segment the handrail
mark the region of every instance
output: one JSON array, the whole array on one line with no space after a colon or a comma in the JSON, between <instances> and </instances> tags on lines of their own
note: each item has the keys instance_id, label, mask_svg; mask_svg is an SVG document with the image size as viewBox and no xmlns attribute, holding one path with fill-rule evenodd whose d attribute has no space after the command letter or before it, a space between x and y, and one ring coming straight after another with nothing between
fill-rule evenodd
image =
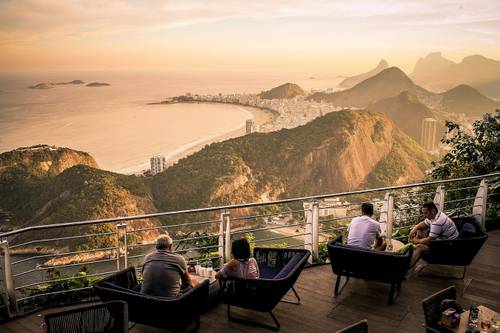
<instances>
[{"instance_id":1,"label":"handrail","mask_svg":"<svg viewBox=\"0 0 500 333\"><path fill-rule=\"evenodd\" d=\"M430 182L416 183L394 186L383 187L374 189L364 189L360 190L310 196L299 197L265 202L258 202L211 207L165 212L155 213L125 217L120 217L72 222L68 222L45 225L32 226L2 233L0 235L0 239L10 236L30 231L37 230L51 229L65 227L72 227L93 224L99 224L135 220L192 213L196 213L225 210L275 205L296 202L314 200L351 195L380 192L383 191L396 190L414 187L448 183L453 182L479 179L500 176L500 171L492 173L476 176L434 181Z\"/></svg>"},{"instance_id":2,"label":"handrail","mask_svg":"<svg viewBox=\"0 0 500 333\"><path fill-rule=\"evenodd\" d=\"M0 245L6 268L2 274L9 287L2 291L13 306L8 316L17 315L25 310L19 308L24 300L33 299L42 295L54 295L61 292L50 292L21 298L16 298L32 292L28 289L33 286L69 281L77 277L62 275L62 279L47 280L34 273L50 269L67 269L74 271L76 267L89 265L88 276L106 275L129 265L133 259L135 264L146 255L147 248L154 244L141 243L129 234L188 226L196 226L203 229L205 234L187 234L181 229L174 242L184 245L174 252L179 253L194 252L187 255L191 258L198 257L198 262L216 260L214 265L220 265L228 260L231 241L245 233L253 233L256 244L283 242L287 248L300 246L311 251L311 263L320 262L320 247L331 234L346 229L346 223L332 223L352 218L352 210L359 205L357 194L374 193L378 203L382 205L380 218L391 240L406 236L395 236L401 228L406 228L410 221L421 215L408 211L419 207L410 199L408 205L404 199L399 208L393 206L393 198L403 199L418 191L435 196L448 211L458 211L455 203L471 201L472 197L458 199L454 196L447 201L445 197L447 192L441 184L452 183L450 189L456 188L453 183L463 182L463 187L472 189L477 187L471 185L481 181L472 206L468 205L467 211L471 208L484 228L487 199L492 195L488 193L488 177L500 177L500 171L484 175L370 189L292 198L265 202L258 202L156 213L133 216L35 226L11 231L0 234ZM35 230L80 226L104 223L116 223L115 232L96 233L35 240L22 240L21 244L9 245L9 240L5 237ZM78 248L64 248L64 253L49 253L43 252L33 256L34 247L26 248L27 252L22 251L21 247L43 242L86 238L98 235L115 235L108 239L116 243L103 243L101 248L82 250ZM195 214L202 212L213 212L208 220L166 225L157 225L153 227L141 227L124 221L145 219L184 214ZM288 207L291 211L282 211L286 206L278 212L243 216L231 216L231 209L287 204L294 202L294 207ZM322 206L321 198L339 198L350 201L330 208L348 207L345 217L335 213L330 216L321 216L321 209L329 207L330 202L323 202L328 206ZM293 215L287 223L274 224L268 221L264 224L254 218L301 212L300 216ZM40 259L69 256L48 266L47 262L39 264ZM75 258L70 256L108 250L104 255L94 255ZM256 222L253 227L246 223L244 227L230 226L236 221ZM27 254L13 262L10 254ZM197 240L217 237L208 244ZM208 224L218 225L218 232L211 226L207 229ZM428 192L433 186L437 186L436 192ZM84 289L70 289L62 293L76 291ZM377 197L386 192L383 200ZM29 265L15 265L29 261ZM218 214L220 219L212 219Z\"/></svg>"}]
</instances>

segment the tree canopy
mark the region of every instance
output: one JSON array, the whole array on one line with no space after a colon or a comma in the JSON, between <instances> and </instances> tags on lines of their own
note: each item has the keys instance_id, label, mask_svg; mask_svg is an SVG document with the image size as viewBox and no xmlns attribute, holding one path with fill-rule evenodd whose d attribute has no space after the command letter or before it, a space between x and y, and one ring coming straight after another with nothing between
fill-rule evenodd
<instances>
[{"instance_id":1,"label":"tree canopy","mask_svg":"<svg viewBox=\"0 0 500 333\"><path fill-rule=\"evenodd\" d=\"M459 125L450 121L446 121L447 135L442 141L451 148L443 157L440 161L433 163L435 167L432 172L433 179L443 179L464 177L485 174L500 170L500 110L496 110L495 114L485 114L481 120L474 122L471 132L463 128Z\"/></svg>"}]
</instances>

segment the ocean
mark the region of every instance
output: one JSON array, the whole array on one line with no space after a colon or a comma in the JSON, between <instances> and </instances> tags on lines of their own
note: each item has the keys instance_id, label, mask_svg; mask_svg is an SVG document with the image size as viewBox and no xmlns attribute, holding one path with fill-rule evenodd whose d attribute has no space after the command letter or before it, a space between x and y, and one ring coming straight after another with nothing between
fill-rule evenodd
<instances>
[{"instance_id":1,"label":"ocean","mask_svg":"<svg viewBox=\"0 0 500 333\"><path fill-rule=\"evenodd\" d=\"M306 73L290 73L255 71L189 71L185 70L135 71L108 71L43 72L29 73L0 73L0 153L20 147L43 144L67 147L88 152L95 158L100 168L121 173L132 173L148 168L150 156L164 154L171 163L208 143L244 134L245 120L257 117L257 121L266 121L262 111L233 105L201 104L147 105L167 98L187 93L200 94L258 93L287 82L297 83L306 90L334 88L340 80L335 74L321 75ZM111 85L103 87L87 87L83 85L57 85L50 89L31 89L27 87L41 83L67 82L78 79L86 82L105 82Z\"/></svg>"}]
</instances>

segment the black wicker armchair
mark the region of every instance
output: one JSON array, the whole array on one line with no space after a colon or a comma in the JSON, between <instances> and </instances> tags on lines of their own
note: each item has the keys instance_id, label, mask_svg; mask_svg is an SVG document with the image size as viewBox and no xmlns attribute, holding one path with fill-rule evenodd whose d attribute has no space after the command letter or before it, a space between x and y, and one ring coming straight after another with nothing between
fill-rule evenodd
<instances>
[{"instance_id":1,"label":"black wicker armchair","mask_svg":"<svg viewBox=\"0 0 500 333\"><path fill-rule=\"evenodd\" d=\"M229 278L221 278L219 281L219 290L222 303L227 304L227 309L228 319L246 324L254 325L275 330L279 330L280 324L272 312L276 305L281 301L299 305L301 300L293 286L307 262L310 253L308 250L292 249L254 248L254 257L258 263L261 273L261 278L257 279ZM261 312L268 312L273 320L276 326L271 326L259 323L236 318L231 316L230 306L234 306ZM291 288L297 300L294 302L282 299Z\"/></svg>"},{"instance_id":2,"label":"black wicker armchair","mask_svg":"<svg viewBox=\"0 0 500 333\"><path fill-rule=\"evenodd\" d=\"M114 301L105 303L82 307L65 311L46 314L43 318L47 333L92 333L96 332L111 333L124 333L128 332L128 318L127 303L122 301Z\"/></svg>"},{"instance_id":3,"label":"black wicker armchair","mask_svg":"<svg viewBox=\"0 0 500 333\"><path fill-rule=\"evenodd\" d=\"M461 232L458 238L451 240L434 240L429 243L429 252L422 254L422 259L429 264L433 264L459 266L463 266L463 273L461 277L463 279L466 273L466 269L471 263L489 236L482 230L482 229L473 217L466 217L462 218L453 218L453 221L456 225L458 230L462 231L463 226L467 223L470 223L475 229L474 235L469 235L465 237L463 232ZM418 274L423 275L421 270Z\"/></svg>"},{"instance_id":4,"label":"black wicker armchair","mask_svg":"<svg viewBox=\"0 0 500 333\"><path fill-rule=\"evenodd\" d=\"M342 244L342 235L337 238L329 242L327 246L333 273L337 275L335 289L335 296L339 295L348 282L350 277L382 282L391 284L389 296L389 303L393 303L395 298L399 292L402 282L406 279L413 251L411 248L406 254L402 254L372 250L367 250ZM339 286L343 275L347 278L342 286Z\"/></svg>"},{"instance_id":5,"label":"black wicker armchair","mask_svg":"<svg viewBox=\"0 0 500 333\"><path fill-rule=\"evenodd\" d=\"M94 284L94 288L97 294L103 301L120 300L127 302L130 321L173 331L178 331L186 328L194 322L195 324L194 330L198 329L200 324L200 314L207 300L209 284L208 279L175 299L146 295L132 289L137 286L137 280L135 272L135 268L131 267L112 275Z\"/></svg>"},{"instance_id":6,"label":"black wicker armchair","mask_svg":"<svg viewBox=\"0 0 500 333\"><path fill-rule=\"evenodd\" d=\"M442 332L451 332L438 324L441 318L441 302L446 299L456 300L456 290L454 286L451 286L434 294L428 297L422 301L422 303L425 319L425 327L427 333Z\"/></svg>"},{"instance_id":7,"label":"black wicker armchair","mask_svg":"<svg viewBox=\"0 0 500 333\"><path fill-rule=\"evenodd\" d=\"M336 331L336 333L368 333L368 324L367 320L362 320L358 322L344 328L340 330Z\"/></svg>"}]
</instances>

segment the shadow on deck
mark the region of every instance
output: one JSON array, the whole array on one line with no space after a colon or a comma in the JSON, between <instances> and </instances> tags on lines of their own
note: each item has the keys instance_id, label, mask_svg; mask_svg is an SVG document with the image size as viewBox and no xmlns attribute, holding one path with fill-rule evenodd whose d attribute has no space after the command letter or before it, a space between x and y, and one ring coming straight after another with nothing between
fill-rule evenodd
<instances>
[{"instance_id":1,"label":"shadow on deck","mask_svg":"<svg viewBox=\"0 0 500 333\"><path fill-rule=\"evenodd\" d=\"M393 305L386 304L390 285L355 279L352 279L338 298L333 298L334 276L329 265L316 266L304 270L295 286L302 300L299 306L284 303L280 303L273 312L281 323L281 332L332 332L362 319L368 319L369 332L425 332L421 324L424 322L421 300L441 289L453 285L457 288L458 300L462 305L467 306L471 304L484 305L500 313L500 230L489 232L489 238L468 270L464 280L458 280L424 277L411 274L408 280L403 283L400 294ZM202 315L200 332L269 332L261 328L247 326L227 321L225 305L221 305ZM18 332L41 332L39 326L40 320L35 313L9 322L0 326L0 331L5 333ZM231 311L236 315L270 323L268 315L239 309L232 307ZM462 268L436 266L428 268L424 271L452 276L460 276ZM165 331L137 324L129 331L136 333ZM45 313L55 311L51 309L40 312Z\"/></svg>"}]
</instances>

